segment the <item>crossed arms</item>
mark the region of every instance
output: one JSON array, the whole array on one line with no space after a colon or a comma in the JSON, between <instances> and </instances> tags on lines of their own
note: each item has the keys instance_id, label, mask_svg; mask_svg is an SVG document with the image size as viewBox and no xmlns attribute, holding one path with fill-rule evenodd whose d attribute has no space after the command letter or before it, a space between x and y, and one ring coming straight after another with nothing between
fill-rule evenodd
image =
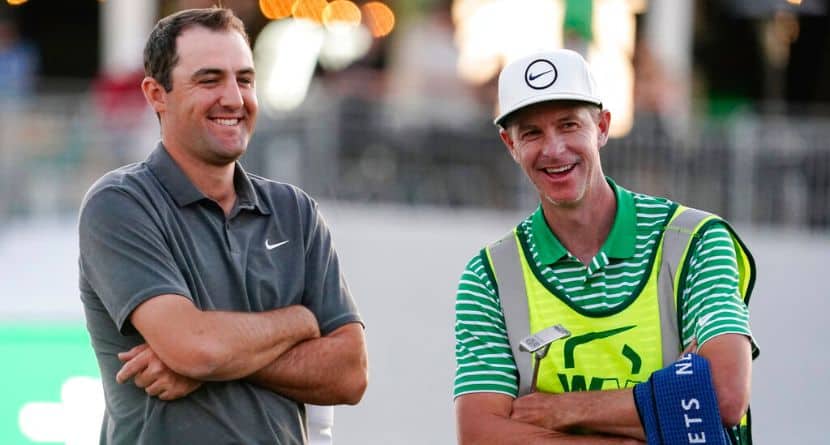
<instances>
[{"instance_id":1,"label":"crossed arms","mask_svg":"<svg viewBox=\"0 0 830 445\"><path fill-rule=\"evenodd\" d=\"M165 401L183 397L195 390L204 382L244 379L297 401L322 405L355 404L361 399L367 384L367 356L362 327L357 323L349 323L321 337L316 317L304 306L296 305L259 313L201 311L188 299L179 295L165 294L147 300L133 311L130 320L147 342L118 355L124 364L115 378L122 384L130 379L149 394Z\"/></svg>"},{"instance_id":2,"label":"crossed arms","mask_svg":"<svg viewBox=\"0 0 830 445\"><path fill-rule=\"evenodd\" d=\"M516 399L497 393L476 393L463 395L457 398L455 404L459 444L643 444L645 437L634 402L632 389L621 390L578 392L559 394L532 393ZM738 334L724 334L711 339L703 345L698 353L709 360L716 394L723 423L727 425L736 425L747 409L750 394L751 346L748 337Z\"/></svg>"}]
</instances>

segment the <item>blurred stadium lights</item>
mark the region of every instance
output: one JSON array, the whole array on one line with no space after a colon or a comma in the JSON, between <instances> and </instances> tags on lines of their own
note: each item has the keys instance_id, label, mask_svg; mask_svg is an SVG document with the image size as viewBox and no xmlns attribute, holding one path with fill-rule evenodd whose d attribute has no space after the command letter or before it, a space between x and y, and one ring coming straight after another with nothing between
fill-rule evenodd
<instances>
[{"instance_id":1,"label":"blurred stadium lights","mask_svg":"<svg viewBox=\"0 0 830 445\"><path fill-rule=\"evenodd\" d=\"M359 7L353 2L346 0L336 0L325 6L322 16L323 23L326 27L343 25L360 26L362 15Z\"/></svg>"},{"instance_id":2,"label":"blurred stadium lights","mask_svg":"<svg viewBox=\"0 0 830 445\"><path fill-rule=\"evenodd\" d=\"M622 137L629 133L633 125L634 105L633 99L634 77L634 70L632 62L634 52L636 28L635 12L629 0L594 0L592 27L594 40L590 46L587 57L594 67L594 72L605 106L612 114L610 137Z\"/></svg>"},{"instance_id":3,"label":"blurred stadium lights","mask_svg":"<svg viewBox=\"0 0 830 445\"><path fill-rule=\"evenodd\" d=\"M318 23L322 23L323 10L325 9L328 3L327 0L296 0L293 4L291 10L292 16L296 19L306 19Z\"/></svg>"},{"instance_id":4,"label":"blurred stadium lights","mask_svg":"<svg viewBox=\"0 0 830 445\"><path fill-rule=\"evenodd\" d=\"M313 73L325 39L326 30L318 24L308 20L291 19L272 22L265 26L258 36L254 48L255 63L258 68L259 92L260 99L266 111L283 111L292 109L300 105L306 96Z\"/></svg>"},{"instance_id":5,"label":"blurred stadium lights","mask_svg":"<svg viewBox=\"0 0 830 445\"><path fill-rule=\"evenodd\" d=\"M505 63L533 52L570 46L564 42L562 26L566 10L564 2L549 0L527 0L520 3L510 0L455 0L453 4L453 20L456 26L456 41L459 47L458 73L461 78L475 85L482 85L493 80ZM611 137L622 137L630 131L633 119L633 93L634 75L632 61L635 37L635 14L645 7L645 2L624 0L593 0L591 23L594 41L587 42L587 58L592 65L607 108L612 111Z\"/></svg>"},{"instance_id":6,"label":"blurred stadium lights","mask_svg":"<svg viewBox=\"0 0 830 445\"><path fill-rule=\"evenodd\" d=\"M372 41L372 37L369 31L365 27L359 26L352 26L343 22L335 22L326 28L325 40L320 51L319 60L320 65L325 69L331 71L342 70L358 59L367 54L370 48Z\"/></svg>"},{"instance_id":7,"label":"blurred stadium lights","mask_svg":"<svg viewBox=\"0 0 830 445\"><path fill-rule=\"evenodd\" d=\"M27 2L29 0L7 0L7 3L12 6L16 6L21 5Z\"/></svg>"},{"instance_id":8,"label":"blurred stadium lights","mask_svg":"<svg viewBox=\"0 0 830 445\"><path fill-rule=\"evenodd\" d=\"M483 85L496 76L504 63L535 51L562 47L562 28L550 25L562 22L563 9L560 2L545 0L524 0L518 8L514 0L456 0L453 5L453 20L456 26L456 39L459 49L458 71L461 78L476 85Z\"/></svg>"},{"instance_id":9,"label":"blurred stadium lights","mask_svg":"<svg viewBox=\"0 0 830 445\"><path fill-rule=\"evenodd\" d=\"M273 20L285 18L290 16L293 3L293 0L259 0L260 10L266 18Z\"/></svg>"},{"instance_id":10,"label":"blurred stadium lights","mask_svg":"<svg viewBox=\"0 0 830 445\"><path fill-rule=\"evenodd\" d=\"M395 16L391 8L382 2L373 1L363 5L361 8L364 19L363 23L367 26L373 37L379 38L387 35L391 33L395 26Z\"/></svg>"},{"instance_id":11,"label":"blurred stadium lights","mask_svg":"<svg viewBox=\"0 0 830 445\"><path fill-rule=\"evenodd\" d=\"M359 7L353 2L348 0L259 0L260 10L265 17L273 20L262 29L254 45L254 55L259 74L259 97L264 109L271 112L288 111L300 105L306 97L317 62L323 68L331 71L342 70L368 53L372 43L372 37L380 38L387 35L394 29L395 16L392 10L383 3L374 1Z\"/></svg>"},{"instance_id":12,"label":"blurred stadium lights","mask_svg":"<svg viewBox=\"0 0 830 445\"><path fill-rule=\"evenodd\" d=\"M259 0L260 11L267 19L276 20L292 17L296 19L305 19L328 26L341 22L356 24L362 23L369 30L373 37L377 38L387 36L395 27L395 15L391 8L382 2L378 1L371 1L359 7L353 2L349 0L335 0L330 2L326 0Z\"/></svg>"}]
</instances>

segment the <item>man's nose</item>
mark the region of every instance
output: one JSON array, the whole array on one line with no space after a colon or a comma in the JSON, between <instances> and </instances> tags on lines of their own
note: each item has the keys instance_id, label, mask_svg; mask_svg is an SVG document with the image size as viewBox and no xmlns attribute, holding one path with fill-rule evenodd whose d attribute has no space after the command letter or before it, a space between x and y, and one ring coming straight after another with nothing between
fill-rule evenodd
<instances>
[{"instance_id":1,"label":"man's nose","mask_svg":"<svg viewBox=\"0 0 830 445\"><path fill-rule=\"evenodd\" d=\"M554 156L561 153L565 150L566 144L563 138L554 136L553 134L547 134L544 139L543 154L550 156Z\"/></svg>"},{"instance_id":2,"label":"man's nose","mask_svg":"<svg viewBox=\"0 0 830 445\"><path fill-rule=\"evenodd\" d=\"M220 104L225 107L236 109L242 107L244 103L244 99L241 90L236 82L227 82L223 88L220 100Z\"/></svg>"}]
</instances>

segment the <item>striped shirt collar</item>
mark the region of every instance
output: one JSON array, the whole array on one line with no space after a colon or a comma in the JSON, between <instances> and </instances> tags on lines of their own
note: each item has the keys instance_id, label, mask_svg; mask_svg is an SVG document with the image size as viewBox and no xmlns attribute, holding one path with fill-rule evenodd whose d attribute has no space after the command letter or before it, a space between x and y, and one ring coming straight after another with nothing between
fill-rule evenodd
<instances>
[{"instance_id":1,"label":"striped shirt collar","mask_svg":"<svg viewBox=\"0 0 830 445\"><path fill-rule=\"evenodd\" d=\"M612 228L596 257L601 257L603 252L607 257L620 259L633 257L635 247L637 230L636 225L636 210L632 193L616 184L611 178L605 178L616 194L617 210ZM538 263L545 265L552 265L564 257L568 256L568 252L548 226L543 214L541 204L531 216L531 227L538 254Z\"/></svg>"}]
</instances>

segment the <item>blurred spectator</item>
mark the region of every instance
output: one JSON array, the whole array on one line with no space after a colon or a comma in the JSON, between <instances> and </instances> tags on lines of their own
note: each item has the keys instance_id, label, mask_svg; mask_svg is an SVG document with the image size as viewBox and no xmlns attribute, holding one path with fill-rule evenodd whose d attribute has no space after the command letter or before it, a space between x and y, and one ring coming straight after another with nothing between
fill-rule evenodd
<instances>
[{"instance_id":1,"label":"blurred spectator","mask_svg":"<svg viewBox=\"0 0 830 445\"><path fill-rule=\"evenodd\" d=\"M140 88L144 75L144 69L140 67L129 71L101 72L92 84L92 97L95 108L97 121L102 131L104 142L118 164L133 162L144 157L147 153L147 147L152 146L152 141L158 137L158 133L155 129L155 120Z\"/></svg>"},{"instance_id":2,"label":"blurred spectator","mask_svg":"<svg viewBox=\"0 0 830 445\"><path fill-rule=\"evenodd\" d=\"M32 93L39 70L39 54L37 48L30 42L21 37L16 23L7 17L0 16L0 98L24 98Z\"/></svg>"},{"instance_id":3,"label":"blurred spectator","mask_svg":"<svg viewBox=\"0 0 830 445\"><path fill-rule=\"evenodd\" d=\"M475 89L461 78L458 73L459 53L455 43L450 0L438 0L422 15L400 26L394 37L395 46L390 65L390 94L397 104L417 112L411 116L401 116L411 119L415 125L462 128L478 124L481 120L479 114L481 110Z\"/></svg>"},{"instance_id":4,"label":"blurred spectator","mask_svg":"<svg viewBox=\"0 0 830 445\"><path fill-rule=\"evenodd\" d=\"M0 218L13 210L19 199L20 189L14 185L19 184L21 173L15 167L23 154L16 147L23 130L21 124L24 120L24 102L33 92L39 70L39 58L37 48L31 43L23 39L19 32L17 25L10 16L0 15Z\"/></svg>"},{"instance_id":5,"label":"blurred spectator","mask_svg":"<svg viewBox=\"0 0 830 445\"><path fill-rule=\"evenodd\" d=\"M678 96L681 88L669 74L647 42L639 41L636 45L634 58L635 76L634 96L636 112L641 113L663 115L668 115L682 107L682 98Z\"/></svg>"}]
</instances>

